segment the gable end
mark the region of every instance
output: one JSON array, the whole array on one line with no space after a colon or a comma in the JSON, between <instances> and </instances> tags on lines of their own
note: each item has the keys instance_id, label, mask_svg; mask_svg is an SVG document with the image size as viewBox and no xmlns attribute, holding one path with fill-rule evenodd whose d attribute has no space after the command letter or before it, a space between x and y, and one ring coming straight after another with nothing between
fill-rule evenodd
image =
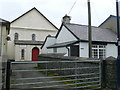
<instances>
[{"instance_id":1,"label":"gable end","mask_svg":"<svg viewBox=\"0 0 120 90\"><path fill-rule=\"evenodd\" d=\"M35 8L33 8L20 16L14 20L10 22L12 23L19 19L31 11L35 9L38 13L42 15L50 24L58 30L58 28L51 22L42 14L39 10L34 7Z\"/></svg>"}]
</instances>

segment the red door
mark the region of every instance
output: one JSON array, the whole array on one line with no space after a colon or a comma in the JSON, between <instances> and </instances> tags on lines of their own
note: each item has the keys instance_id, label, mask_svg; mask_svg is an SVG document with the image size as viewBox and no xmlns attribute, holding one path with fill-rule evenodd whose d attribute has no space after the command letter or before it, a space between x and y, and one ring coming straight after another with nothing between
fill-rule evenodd
<instances>
[{"instance_id":1,"label":"red door","mask_svg":"<svg viewBox=\"0 0 120 90\"><path fill-rule=\"evenodd\" d=\"M36 47L32 49L32 61L37 61L38 59L39 51L40 50Z\"/></svg>"}]
</instances>

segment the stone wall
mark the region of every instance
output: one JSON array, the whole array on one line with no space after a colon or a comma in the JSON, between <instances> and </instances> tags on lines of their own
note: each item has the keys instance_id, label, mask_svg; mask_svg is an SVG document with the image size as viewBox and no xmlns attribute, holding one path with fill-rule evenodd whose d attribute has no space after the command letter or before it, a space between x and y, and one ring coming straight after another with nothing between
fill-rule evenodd
<instances>
[{"instance_id":1,"label":"stone wall","mask_svg":"<svg viewBox=\"0 0 120 90\"><path fill-rule=\"evenodd\" d=\"M38 64L38 67L45 69L58 69L60 70L52 71L52 72L58 75L70 75L79 74L94 73L99 73L99 68L93 69L94 68L90 68L90 67L99 67L99 63L97 62L89 62L85 61L83 62L79 62L81 60L88 60L86 59L91 60L87 58L73 57L72 57L57 55L40 55L39 57L39 61L55 61L50 63L45 64L47 63ZM61 69L68 68L80 68L83 67L89 67L89 68L87 69L75 69L63 70ZM78 62L59 62L61 61L78 61ZM92 77L96 77L99 75L97 74ZM88 79L90 76L87 76ZM82 76L81 77L82 79Z\"/></svg>"},{"instance_id":2,"label":"stone wall","mask_svg":"<svg viewBox=\"0 0 120 90\"><path fill-rule=\"evenodd\" d=\"M117 72L116 63L116 59L112 57L110 57L105 60L103 60L102 69L102 78L103 76L102 81L102 86L105 88L110 88L115 89L116 88L117 76Z\"/></svg>"}]
</instances>

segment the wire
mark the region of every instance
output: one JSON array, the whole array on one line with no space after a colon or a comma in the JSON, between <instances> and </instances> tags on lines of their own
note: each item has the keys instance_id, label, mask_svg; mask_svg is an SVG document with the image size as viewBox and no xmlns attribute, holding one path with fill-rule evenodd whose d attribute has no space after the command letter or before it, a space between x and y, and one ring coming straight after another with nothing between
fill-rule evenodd
<instances>
[{"instance_id":1,"label":"wire","mask_svg":"<svg viewBox=\"0 0 120 90\"><path fill-rule=\"evenodd\" d=\"M68 11L68 16L70 14L77 1L78 0L76 0L72 6L69 12Z\"/></svg>"}]
</instances>

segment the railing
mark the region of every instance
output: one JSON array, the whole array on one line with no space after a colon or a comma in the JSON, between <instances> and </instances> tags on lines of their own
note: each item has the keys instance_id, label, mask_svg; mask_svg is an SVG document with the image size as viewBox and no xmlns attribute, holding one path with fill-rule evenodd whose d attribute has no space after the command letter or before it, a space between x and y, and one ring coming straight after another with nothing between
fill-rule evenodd
<instances>
[{"instance_id":1,"label":"railing","mask_svg":"<svg viewBox=\"0 0 120 90\"><path fill-rule=\"evenodd\" d=\"M72 60L74 61L44 61L26 62L8 62L7 64L7 68L6 85L6 89L8 90L17 89L17 90L21 89L25 89L27 90L29 87L29 89L38 88L73 88L92 89L101 88L101 61L99 60L80 60L76 61Z\"/></svg>"}]
</instances>

